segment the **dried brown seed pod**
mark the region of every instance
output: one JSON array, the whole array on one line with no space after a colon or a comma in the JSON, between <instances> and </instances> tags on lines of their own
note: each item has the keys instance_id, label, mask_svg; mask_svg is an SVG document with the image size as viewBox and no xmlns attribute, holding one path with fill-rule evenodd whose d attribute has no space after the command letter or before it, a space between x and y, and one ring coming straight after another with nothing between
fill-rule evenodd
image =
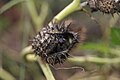
<instances>
[{"instance_id":1,"label":"dried brown seed pod","mask_svg":"<svg viewBox=\"0 0 120 80\"><path fill-rule=\"evenodd\" d=\"M32 43L32 48L37 55L41 56L42 59L46 62L51 65L54 65L58 63L62 63L68 58L70 49L77 43L78 43L78 34L71 31L69 29L70 24L67 26L64 25L64 23L58 24L54 23L53 22L51 26L47 26L45 27L33 38ZM83 40L82 38L81 40Z\"/></svg>"},{"instance_id":2,"label":"dried brown seed pod","mask_svg":"<svg viewBox=\"0 0 120 80\"><path fill-rule=\"evenodd\" d=\"M100 11L104 13L110 14L119 13L120 11L120 0L88 0L88 4L92 10L92 12L100 10L98 11Z\"/></svg>"}]
</instances>

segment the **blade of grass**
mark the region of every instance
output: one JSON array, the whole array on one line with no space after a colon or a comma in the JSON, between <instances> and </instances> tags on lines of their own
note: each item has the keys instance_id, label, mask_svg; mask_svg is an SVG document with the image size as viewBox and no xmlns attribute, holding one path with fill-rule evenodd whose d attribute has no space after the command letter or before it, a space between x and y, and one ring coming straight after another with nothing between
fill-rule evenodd
<instances>
[{"instance_id":1,"label":"blade of grass","mask_svg":"<svg viewBox=\"0 0 120 80\"><path fill-rule=\"evenodd\" d=\"M0 9L0 14L1 14L9 9L17 4L18 4L26 0L12 0L6 4L2 7Z\"/></svg>"},{"instance_id":2,"label":"blade of grass","mask_svg":"<svg viewBox=\"0 0 120 80\"><path fill-rule=\"evenodd\" d=\"M0 78L2 78L4 80L16 80L10 73L3 69L0 69Z\"/></svg>"}]
</instances>

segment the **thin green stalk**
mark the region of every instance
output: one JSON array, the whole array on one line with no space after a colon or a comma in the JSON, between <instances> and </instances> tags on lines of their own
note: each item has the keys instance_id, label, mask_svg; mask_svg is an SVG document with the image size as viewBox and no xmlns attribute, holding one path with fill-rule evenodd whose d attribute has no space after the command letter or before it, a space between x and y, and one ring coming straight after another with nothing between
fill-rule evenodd
<instances>
[{"instance_id":1,"label":"thin green stalk","mask_svg":"<svg viewBox=\"0 0 120 80\"><path fill-rule=\"evenodd\" d=\"M33 0L27 0L26 5L27 3L28 10L32 19L32 20L36 27L38 26L36 22L36 20L38 16L37 9L36 11L35 5Z\"/></svg>"},{"instance_id":2,"label":"thin green stalk","mask_svg":"<svg viewBox=\"0 0 120 80\"><path fill-rule=\"evenodd\" d=\"M68 58L68 61L71 62L75 63L88 62L98 63L105 64L105 63L108 64L113 64L120 63L120 58L111 58L113 59L109 58L102 58L89 56L85 56L87 57L76 57Z\"/></svg>"},{"instance_id":3,"label":"thin green stalk","mask_svg":"<svg viewBox=\"0 0 120 80\"><path fill-rule=\"evenodd\" d=\"M0 9L0 14L1 14L9 9L14 6L18 4L19 3L23 2L25 0L12 0L6 4L1 8Z\"/></svg>"},{"instance_id":4,"label":"thin green stalk","mask_svg":"<svg viewBox=\"0 0 120 80\"><path fill-rule=\"evenodd\" d=\"M40 57L38 59L37 55L35 58L35 54L33 54L32 48L33 47L30 46L26 47L24 50L23 48L22 54L23 58L28 61L38 61L39 64L42 69L44 74L47 79L48 80L55 80L55 79L50 69L48 64L43 62Z\"/></svg>"},{"instance_id":5,"label":"thin green stalk","mask_svg":"<svg viewBox=\"0 0 120 80\"><path fill-rule=\"evenodd\" d=\"M48 80L55 80L55 79L48 64L43 62L41 59L42 58L38 59L38 62L43 71L44 74L47 79Z\"/></svg>"},{"instance_id":6,"label":"thin green stalk","mask_svg":"<svg viewBox=\"0 0 120 80\"><path fill-rule=\"evenodd\" d=\"M44 1L44 2L41 3L41 10L40 14L38 14L35 4L33 0L27 0L27 3L26 1L28 9L33 22L35 24L35 28L37 32L39 31L48 14L48 3Z\"/></svg>"},{"instance_id":7,"label":"thin green stalk","mask_svg":"<svg viewBox=\"0 0 120 80\"><path fill-rule=\"evenodd\" d=\"M10 73L3 69L0 69L0 78L2 78L4 80L16 80Z\"/></svg>"},{"instance_id":8,"label":"thin green stalk","mask_svg":"<svg viewBox=\"0 0 120 80\"><path fill-rule=\"evenodd\" d=\"M66 7L52 19L54 20L52 21L59 22L65 18L65 17L74 12L80 10L81 6L80 8L80 0L73 0L73 2L71 3Z\"/></svg>"},{"instance_id":9,"label":"thin green stalk","mask_svg":"<svg viewBox=\"0 0 120 80\"><path fill-rule=\"evenodd\" d=\"M23 58L28 61L37 61L37 57L35 57L35 54L33 54L32 46L27 46L29 47L24 48L21 53L22 54L22 58Z\"/></svg>"},{"instance_id":10,"label":"thin green stalk","mask_svg":"<svg viewBox=\"0 0 120 80\"><path fill-rule=\"evenodd\" d=\"M88 62L101 63L110 63L108 64L120 63L120 58L111 58L113 59L109 58L104 58L96 57L89 56L85 57L76 57L68 58L68 61L71 62L79 63L84 62ZM35 54L31 54L32 50L30 45L29 47L26 47L22 52L24 56L25 54L28 61L37 61L38 58L33 55ZM116 54L119 53L120 51L120 50L117 50L117 52L117 53L114 51L116 51L116 50L112 49L109 49L115 52ZM27 53L28 54L26 54L26 53Z\"/></svg>"},{"instance_id":11,"label":"thin green stalk","mask_svg":"<svg viewBox=\"0 0 120 80\"><path fill-rule=\"evenodd\" d=\"M55 80L51 71L48 64L43 62L39 56L39 58L34 56L36 55L32 53L33 51L32 52L32 47L30 46L28 47L27 47L22 51L22 55L25 60L32 61L38 61L39 64L42 69L44 74L47 79L48 80Z\"/></svg>"},{"instance_id":12,"label":"thin green stalk","mask_svg":"<svg viewBox=\"0 0 120 80\"><path fill-rule=\"evenodd\" d=\"M43 24L48 14L49 8L49 6L47 2L45 1L43 1L41 5L41 10L37 20L38 26L37 30L40 30L40 28ZM44 15L43 16L43 14L44 14Z\"/></svg>"}]
</instances>

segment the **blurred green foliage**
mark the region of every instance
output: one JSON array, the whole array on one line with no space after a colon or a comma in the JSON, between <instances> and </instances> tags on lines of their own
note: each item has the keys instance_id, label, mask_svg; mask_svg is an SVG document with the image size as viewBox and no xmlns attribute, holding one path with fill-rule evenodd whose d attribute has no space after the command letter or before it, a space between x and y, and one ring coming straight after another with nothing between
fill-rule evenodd
<instances>
[{"instance_id":1,"label":"blurred green foliage","mask_svg":"<svg viewBox=\"0 0 120 80\"><path fill-rule=\"evenodd\" d=\"M8 19L6 17L0 16L0 31L1 31L7 27L8 27L9 23L10 23Z\"/></svg>"},{"instance_id":2,"label":"blurred green foliage","mask_svg":"<svg viewBox=\"0 0 120 80\"><path fill-rule=\"evenodd\" d=\"M111 43L114 45L119 45L120 47L120 28L118 27L112 27L111 30Z\"/></svg>"}]
</instances>

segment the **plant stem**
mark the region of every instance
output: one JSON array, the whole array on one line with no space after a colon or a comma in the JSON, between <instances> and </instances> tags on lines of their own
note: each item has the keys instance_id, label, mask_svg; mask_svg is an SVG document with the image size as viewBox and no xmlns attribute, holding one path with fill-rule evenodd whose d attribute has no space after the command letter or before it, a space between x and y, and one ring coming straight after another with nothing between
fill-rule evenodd
<instances>
[{"instance_id":1,"label":"plant stem","mask_svg":"<svg viewBox=\"0 0 120 80\"><path fill-rule=\"evenodd\" d=\"M33 0L28 0L26 1L29 12L33 22L35 24L35 28L37 32L39 31L48 14L48 3L44 1L44 2L41 3L41 10L40 14L38 14L35 4Z\"/></svg>"},{"instance_id":2,"label":"plant stem","mask_svg":"<svg viewBox=\"0 0 120 80\"><path fill-rule=\"evenodd\" d=\"M48 80L55 80L51 71L48 64L43 62L39 56L39 58L34 56L36 55L31 53L34 52L32 50L32 48L33 47L29 46L24 49L23 50L21 53L24 59L30 61L38 61L39 64L42 69L44 74L47 79Z\"/></svg>"},{"instance_id":3,"label":"plant stem","mask_svg":"<svg viewBox=\"0 0 120 80\"><path fill-rule=\"evenodd\" d=\"M43 62L41 59L42 58L38 59L38 62L43 71L44 74L47 79L48 80L55 80L55 79L52 73L48 64Z\"/></svg>"},{"instance_id":4,"label":"plant stem","mask_svg":"<svg viewBox=\"0 0 120 80\"><path fill-rule=\"evenodd\" d=\"M35 5L33 0L27 0L26 3L31 17L33 22L35 24L35 28L37 31L38 23L35 21L37 21L38 15Z\"/></svg>"},{"instance_id":5,"label":"plant stem","mask_svg":"<svg viewBox=\"0 0 120 80\"><path fill-rule=\"evenodd\" d=\"M24 0L11 0L11 1L7 3L7 4L0 8L0 14L4 13L6 11L12 7L20 3L26 1Z\"/></svg>"},{"instance_id":6,"label":"plant stem","mask_svg":"<svg viewBox=\"0 0 120 80\"><path fill-rule=\"evenodd\" d=\"M120 58L111 58L113 59L109 58L102 58L96 57L88 56L86 57L76 57L68 58L68 61L71 62L75 63L86 62L90 62L97 63L106 64L104 63L111 64L120 63Z\"/></svg>"},{"instance_id":7,"label":"plant stem","mask_svg":"<svg viewBox=\"0 0 120 80\"><path fill-rule=\"evenodd\" d=\"M64 19L65 17L74 12L81 9L80 4L80 0L73 0L73 2L71 3L66 7L59 13L53 18L53 22L57 23Z\"/></svg>"},{"instance_id":8,"label":"plant stem","mask_svg":"<svg viewBox=\"0 0 120 80\"><path fill-rule=\"evenodd\" d=\"M4 80L16 80L10 73L3 69L0 69L0 78L2 78Z\"/></svg>"}]
</instances>

